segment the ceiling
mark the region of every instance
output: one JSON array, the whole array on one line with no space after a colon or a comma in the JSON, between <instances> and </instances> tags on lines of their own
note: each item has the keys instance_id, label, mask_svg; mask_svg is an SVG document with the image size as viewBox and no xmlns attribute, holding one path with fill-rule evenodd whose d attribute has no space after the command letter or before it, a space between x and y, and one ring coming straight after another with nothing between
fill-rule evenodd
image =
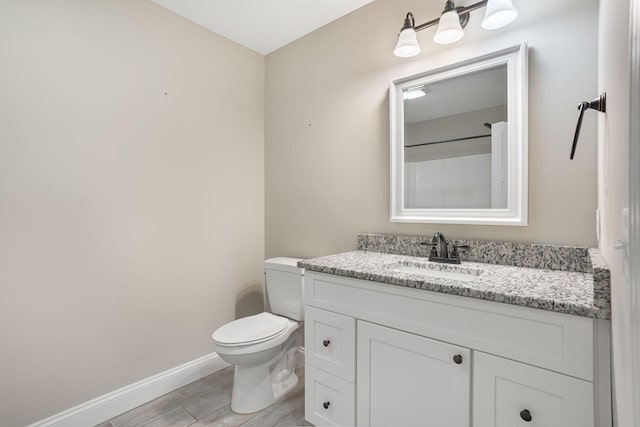
<instances>
[{"instance_id":1,"label":"ceiling","mask_svg":"<svg viewBox=\"0 0 640 427\"><path fill-rule=\"evenodd\" d=\"M155 3L224 37L232 40L261 54L267 54L333 21L373 1L374 0L151 0Z\"/></svg>"},{"instance_id":2,"label":"ceiling","mask_svg":"<svg viewBox=\"0 0 640 427\"><path fill-rule=\"evenodd\" d=\"M405 123L412 124L434 119L503 105L507 105L507 65L478 71L458 77L449 78L427 84L425 88L426 96L404 101L405 109Z\"/></svg>"}]
</instances>

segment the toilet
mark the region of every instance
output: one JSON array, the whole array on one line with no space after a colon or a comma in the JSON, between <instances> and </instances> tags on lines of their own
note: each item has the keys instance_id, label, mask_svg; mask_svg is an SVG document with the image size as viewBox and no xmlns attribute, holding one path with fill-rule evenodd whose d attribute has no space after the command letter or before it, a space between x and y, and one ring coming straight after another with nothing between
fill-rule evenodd
<instances>
[{"instance_id":1,"label":"toilet","mask_svg":"<svg viewBox=\"0 0 640 427\"><path fill-rule=\"evenodd\" d=\"M265 312L232 321L220 327L212 334L214 349L223 360L235 366L231 404L231 411L242 414L256 412L269 406L296 386L298 379L295 373L296 357L300 344L293 332L299 328L298 322L304 320L303 290L303 269L296 267L299 259L280 257L266 260L264 264L267 296L272 312Z\"/></svg>"}]
</instances>

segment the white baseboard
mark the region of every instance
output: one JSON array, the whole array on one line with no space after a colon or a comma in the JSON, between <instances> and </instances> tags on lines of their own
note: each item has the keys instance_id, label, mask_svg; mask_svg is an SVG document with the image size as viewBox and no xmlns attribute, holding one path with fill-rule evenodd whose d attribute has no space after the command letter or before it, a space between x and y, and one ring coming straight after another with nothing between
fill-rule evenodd
<instances>
[{"instance_id":1,"label":"white baseboard","mask_svg":"<svg viewBox=\"0 0 640 427\"><path fill-rule=\"evenodd\" d=\"M197 359L124 387L32 424L27 427L84 427L97 425L118 415L222 369L228 366L215 352Z\"/></svg>"}]
</instances>

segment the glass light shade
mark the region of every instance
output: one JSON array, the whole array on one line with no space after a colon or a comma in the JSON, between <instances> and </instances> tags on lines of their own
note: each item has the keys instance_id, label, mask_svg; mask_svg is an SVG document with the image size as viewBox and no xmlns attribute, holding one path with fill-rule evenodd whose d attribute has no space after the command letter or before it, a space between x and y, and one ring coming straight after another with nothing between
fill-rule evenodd
<instances>
[{"instance_id":1,"label":"glass light shade","mask_svg":"<svg viewBox=\"0 0 640 427\"><path fill-rule=\"evenodd\" d=\"M394 55L401 57L411 57L416 55L420 53L421 49L418 43L417 38L416 31L412 28L407 28L402 30L398 38L397 44L394 50Z\"/></svg>"},{"instance_id":2,"label":"glass light shade","mask_svg":"<svg viewBox=\"0 0 640 427\"><path fill-rule=\"evenodd\" d=\"M513 7L511 0L489 0L486 8L486 12L481 25L483 28L488 30L501 28L509 24L515 20L519 12Z\"/></svg>"},{"instance_id":3,"label":"glass light shade","mask_svg":"<svg viewBox=\"0 0 640 427\"><path fill-rule=\"evenodd\" d=\"M459 16L455 10L451 10L442 14L439 21L438 27L433 39L437 44L448 44L453 43L459 40L464 36L464 32L460 24Z\"/></svg>"}]
</instances>

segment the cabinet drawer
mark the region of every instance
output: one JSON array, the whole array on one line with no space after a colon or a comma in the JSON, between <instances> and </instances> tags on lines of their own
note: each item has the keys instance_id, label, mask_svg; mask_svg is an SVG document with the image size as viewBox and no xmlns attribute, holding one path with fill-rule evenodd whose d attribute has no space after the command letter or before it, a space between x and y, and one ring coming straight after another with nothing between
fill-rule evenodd
<instances>
[{"instance_id":1,"label":"cabinet drawer","mask_svg":"<svg viewBox=\"0 0 640 427\"><path fill-rule=\"evenodd\" d=\"M355 328L356 322L354 318L315 308L306 305L305 310L305 366L311 365L326 371L352 383L355 378Z\"/></svg>"},{"instance_id":2,"label":"cabinet drawer","mask_svg":"<svg viewBox=\"0 0 640 427\"><path fill-rule=\"evenodd\" d=\"M594 427L594 395L592 383L527 365L474 351L473 419L475 427Z\"/></svg>"},{"instance_id":3,"label":"cabinet drawer","mask_svg":"<svg viewBox=\"0 0 640 427\"><path fill-rule=\"evenodd\" d=\"M325 372L312 366L305 365L305 419L316 426L355 426L355 388L353 384L335 376Z\"/></svg>"},{"instance_id":4,"label":"cabinet drawer","mask_svg":"<svg viewBox=\"0 0 640 427\"><path fill-rule=\"evenodd\" d=\"M590 381L594 380L594 326L593 319L548 311L453 295L313 272L305 272L305 302L309 305L342 313L349 316L455 344L527 363L570 375Z\"/></svg>"}]
</instances>

